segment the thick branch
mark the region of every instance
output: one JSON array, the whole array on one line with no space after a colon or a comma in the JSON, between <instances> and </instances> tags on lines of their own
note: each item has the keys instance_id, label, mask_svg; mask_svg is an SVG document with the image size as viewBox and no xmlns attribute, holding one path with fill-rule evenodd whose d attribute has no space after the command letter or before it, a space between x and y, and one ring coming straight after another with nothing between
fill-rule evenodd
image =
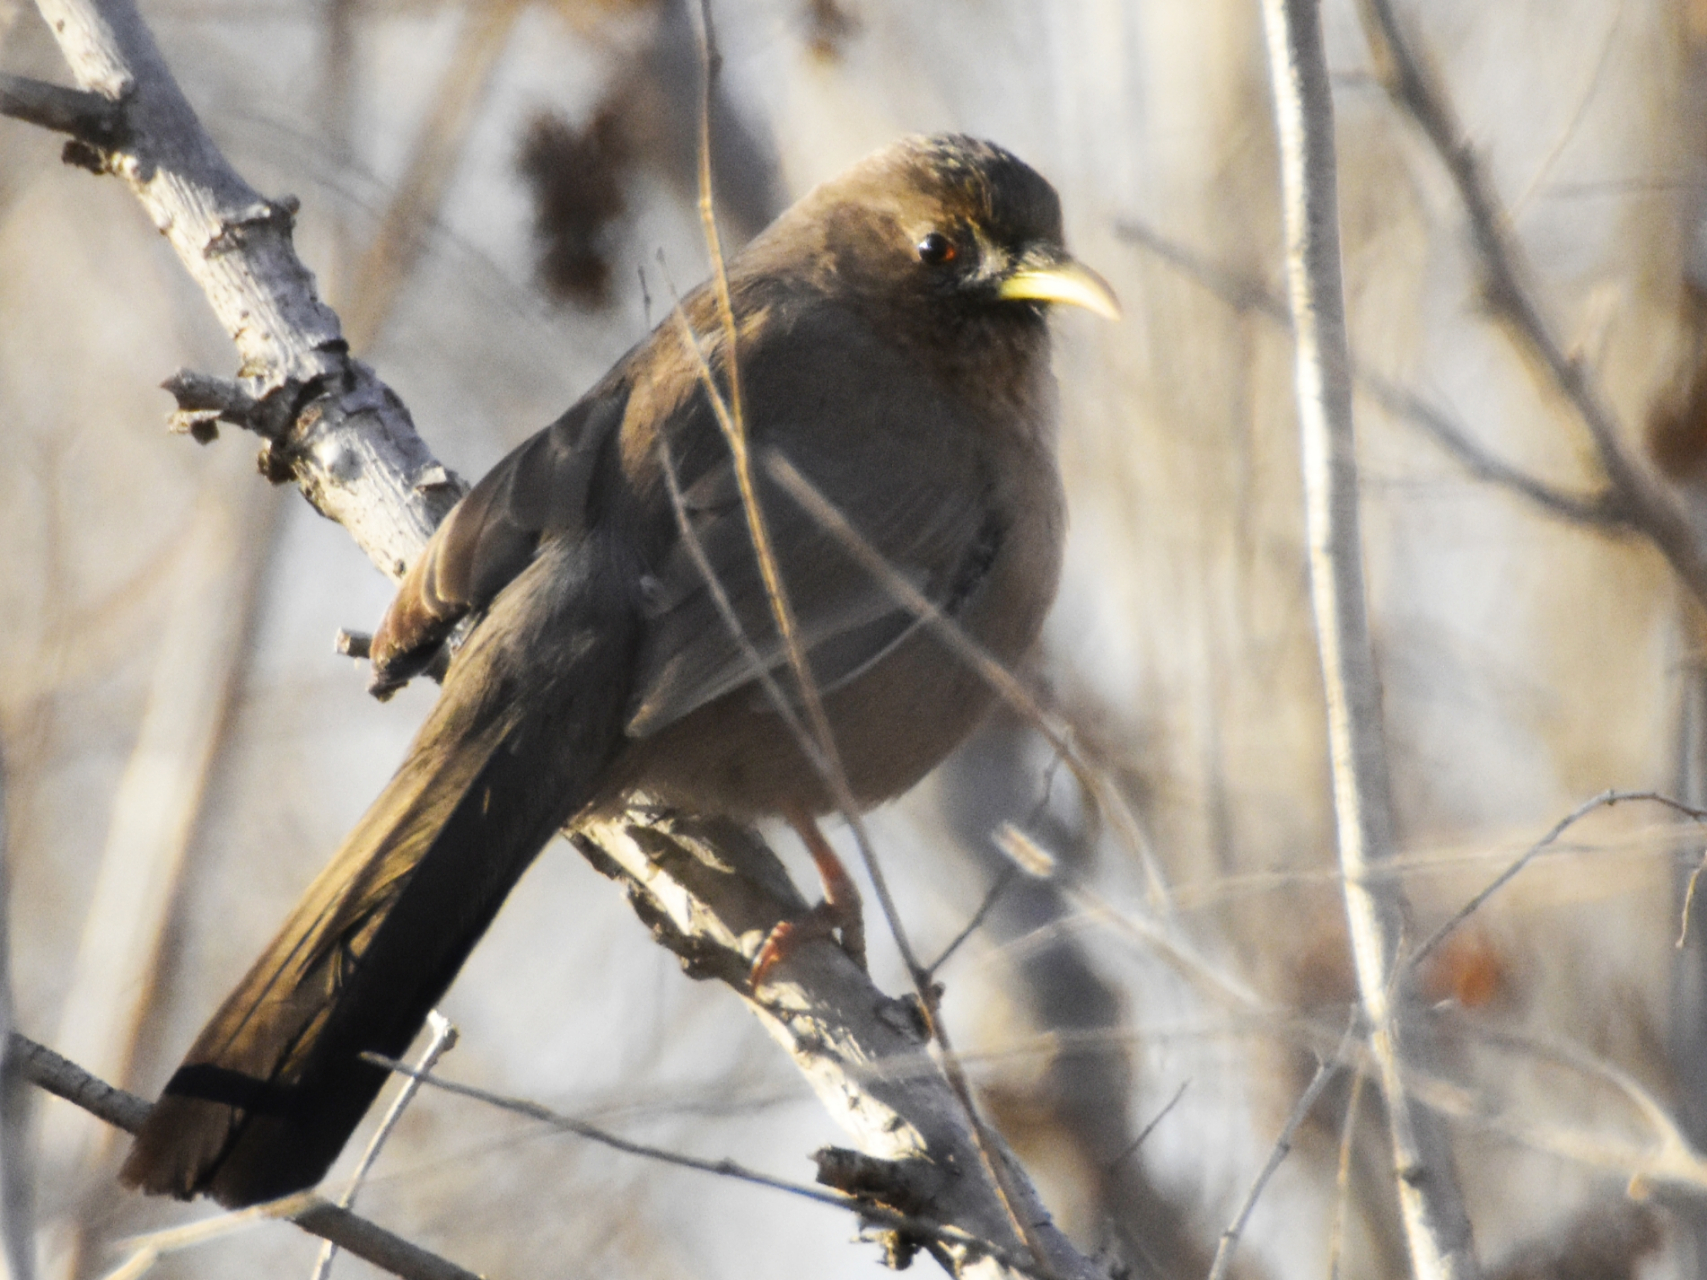
<instances>
[{"instance_id":1,"label":"thick branch","mask_svg":"<svg viewBox=\"0 0 1707 1280\"><path fill-rule=\"evenodd\" d=\"M1295 376L1302 447L1310 579L1325 691L1337 830L1346 908L1360 996L1371 1027L1371 1045L1388 1110L1399 1196L1414 1273L1422 1280L1469 1280L1479 1274L1444 1123L1407 1093L1406 1060L1427 1057L1423 1026L1399 952L1408 912L1399 879L1383 874L1395 851L1380 693L1367 619L1358 508L1351 370L1341 273L1332 102L1317 0L1263 0L1280 148L1289 298L1296 340Z\"/></svg>"},{"instance_id":2,"label":"thick branch","mask_svg":"<svg viewBox=\"0 0 1707 1280\"><path fill-rule=\"evenodd\" d=\"M346 527L380 569L395 578L459 495L462 488L422 445L401 402L368 368L350 358L337 318L317 297L312 276L291 245L295 200L265 201L225 162L185 100L130 0L42 0L39 6L82 88L122 105L127 138L106 151L106 166L125 180L202 290L239 352L242 388L257 406L248 423L267 437L262 467L273 480L294 479L317 508Z\"/></svg>"},{"instance_id":3,"label":"thick branch","mask_svg":"<svg viewBox=\"0 0 1707 1280\"><path fill-rule=\"evenodd\" d=\"M890 1161L924 1162L943 1174L929 1203L887 1206L943 1222L1022 1255L1026 1249L993 1185L973 1172L981 1167L977 1138L955 1091L929 1052L926 1025L915 1002L886 997L838 946L822 941L803 947L766 985L767 1001L754 1000L746 982L753 955L777 922L798 916L805 905L772 852L751 833L729 823L657 813L642 826L637 811L623 821L591 826L576 834L576 842L605 873L624 880L636 911L693 976L718 978L732 987L795 1062L831 1116L866 1154ZM1014 1211L1032 1225L1042 1267L1060 1280L1101 1275L1059 1232L1020 1166L998 1141L994 1157L1005 1162ZM950 1249L942 1260L957 1275L981 1274L993 1261Z\"/></svg>"}]
</instances>

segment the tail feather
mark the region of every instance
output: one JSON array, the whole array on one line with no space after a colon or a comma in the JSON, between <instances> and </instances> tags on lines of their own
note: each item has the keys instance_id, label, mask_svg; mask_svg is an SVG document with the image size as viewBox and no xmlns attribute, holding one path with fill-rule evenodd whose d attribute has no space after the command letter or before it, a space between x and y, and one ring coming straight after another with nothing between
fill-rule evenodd
<instances>
[{"instance_id":1,"label":"tail feather","mask_svg":"<svg viewBox=\"0 0 1707 1280\"><path fill-rule=\"evenodd\" d=\"M120 1177L149 1193L208 1194L230 1206L257 1203L319 1182L384 1084L386 1071L361 1060L362 1052L401 1055L531 861L562 823L592 799L619 744L632 650L632 613L615 584L588 584L584 548L553 548L517 580L453 665L442 697L401 768L288 918L286 925L200 1034L139 1134Z\"/></svg>"}]
</instances>

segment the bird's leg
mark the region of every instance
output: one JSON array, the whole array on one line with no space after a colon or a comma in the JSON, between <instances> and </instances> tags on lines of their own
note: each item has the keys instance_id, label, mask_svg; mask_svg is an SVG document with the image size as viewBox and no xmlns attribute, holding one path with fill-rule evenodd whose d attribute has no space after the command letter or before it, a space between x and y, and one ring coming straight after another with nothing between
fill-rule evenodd
<instances>
[{"instance_id":1,"label":"bird's leg","mask_svg":"<svg viewBox=\"0 0 1707 1280\"><path fill-rule=\"evenodd\" d=\"M865 940L861 894L855 881L820 829L814 817L803 811L792 812L786 816L810 853L823 885L825 899L800 918L782 921L774 927L755 958L749 976L754 989L764 981L772 968L808 941L840 935L840 945L863 971L866 967Z\"/></svg>"}]
</instances>

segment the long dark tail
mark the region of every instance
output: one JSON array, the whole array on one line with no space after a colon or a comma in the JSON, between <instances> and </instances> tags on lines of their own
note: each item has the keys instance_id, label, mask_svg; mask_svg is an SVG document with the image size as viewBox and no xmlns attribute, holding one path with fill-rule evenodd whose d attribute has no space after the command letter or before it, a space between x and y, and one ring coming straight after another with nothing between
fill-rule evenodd
<instances>
[{"instance_id":1,"label":"long dark tail","mask_svg":"<svg viewBox=\"0 0 1707 1280\"><path fill-rule=\"evenodd\" d=\"M149 1193L209 1194L230 1207L251 1204L312 1186L323 1177L379 1091L388 1073L360 1059L366 1050L393 1057L403 1053L528 865L562 822L593 799L620 743L635 624L617 581L589 581L587 548L549 547L503 596L453 665L441 699L398 772L291 914L281 931L198 1037L138 1135L120 1177Z\"/></svg>"}]
</instances>

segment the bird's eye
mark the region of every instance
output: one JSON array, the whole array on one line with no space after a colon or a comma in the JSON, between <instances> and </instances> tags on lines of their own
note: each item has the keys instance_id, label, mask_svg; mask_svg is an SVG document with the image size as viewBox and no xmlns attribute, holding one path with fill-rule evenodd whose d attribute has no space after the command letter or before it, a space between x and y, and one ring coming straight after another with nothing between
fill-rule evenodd
<instances>
[{"instance_id":1,"label":"bird's eye","mask_svg":"<svg viewBox=\"0 0 1707 1280\"><path fill-rule=\"evenodd\" d=\"M939 266L952 262L958 254L955 246L949 238L941 233L933 231L925 235L916 246L919 259L928 266Z\"/></svg>"}]
</instances>

